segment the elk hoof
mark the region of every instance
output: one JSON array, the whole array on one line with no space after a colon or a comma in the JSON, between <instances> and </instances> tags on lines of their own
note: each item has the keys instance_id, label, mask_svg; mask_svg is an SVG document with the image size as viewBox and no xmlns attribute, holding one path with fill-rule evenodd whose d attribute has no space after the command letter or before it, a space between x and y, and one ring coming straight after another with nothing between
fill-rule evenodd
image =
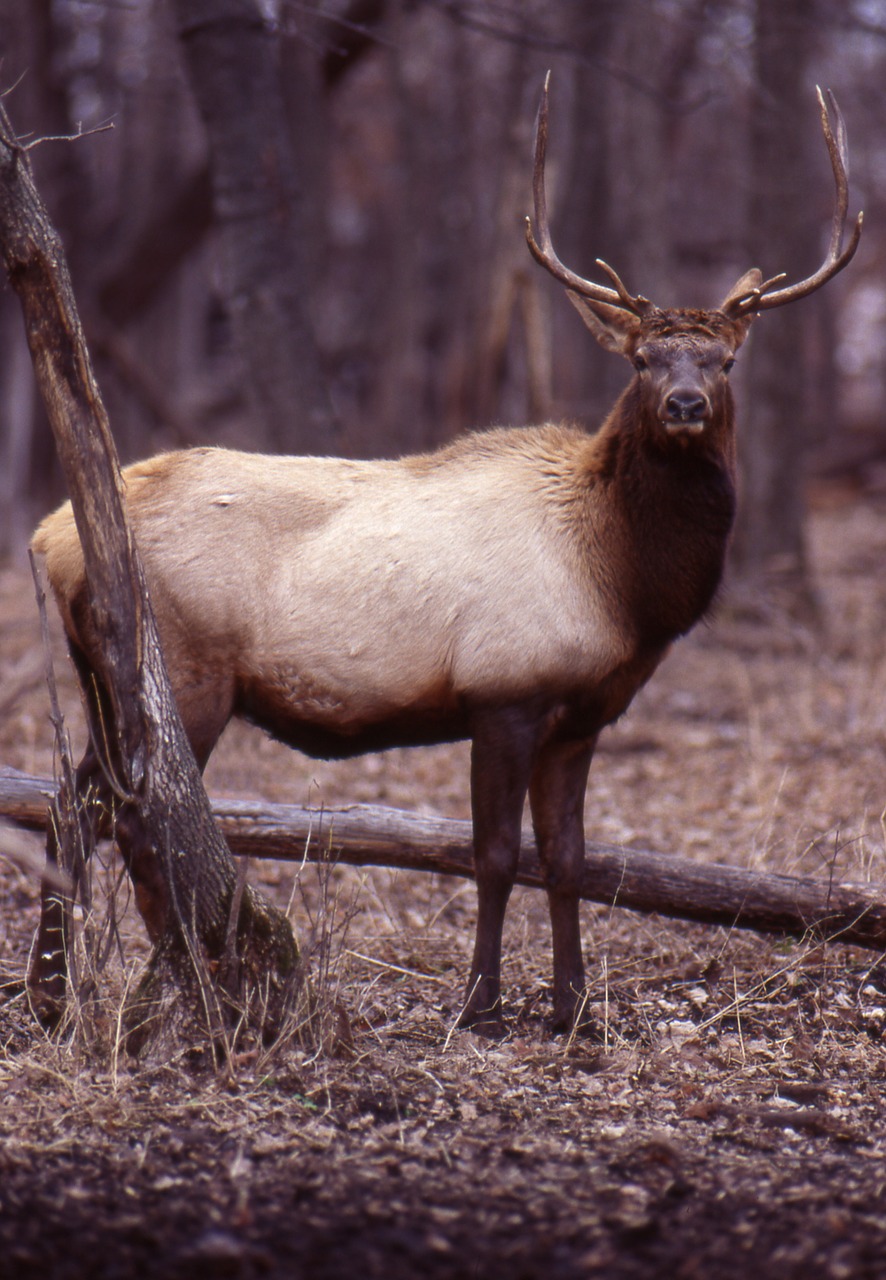
<instances>
[{"instance_id":1,"label":"elk hoof","mask_svg":"<svg viewBox=\"0 0 886 1280\"><path fill-rule=\"evenodd\" d=\"M501 1040L507 1035L507 1028L499 1010L473 1010L467 1007L460 1016L456 1025L461 1030L468 1030L474 1034L489 1040Z\"/></svg>"},{"instance_id":2,"label":"elk hoof","mask_svg":"<svg viewBox=\"0 0 886 1280\"><path fill-rule=\"evenodd\" d=\"M65 1011L66 1003L64 993L60 996L47 987L29 982L27 986L27 991L29 1006L36 1020L46 1031L51 1032L55 1031L61 1023Z\"/></svg>"},{"instance_id":3,"label":"elk hoof","mask_svg":"<svg viewBox=\"0 0 886 1280\"><path fill-rule=\"evenodd\" d=\"M505 1038L507 1034L507 1028L503 1020L499 1019L486 1019L469 1024L465 1029L469 1030L474 1034L488 1040L499 1041Z\"/></svg>"},{"instance_id":4,"label":"elk hoof","mask_svg":"<svg viewBox=\"0 0 886 1280\"><path fill-rule=\"evenodd\" d=\"M589 1011L587 1000L582 996L574 999L571 995L566 1001L555 1003L550 1025L552 1034L575 1034L583 1038L596 1038L600 1035L597 1023Z\"/></svg>"}]
</instances>

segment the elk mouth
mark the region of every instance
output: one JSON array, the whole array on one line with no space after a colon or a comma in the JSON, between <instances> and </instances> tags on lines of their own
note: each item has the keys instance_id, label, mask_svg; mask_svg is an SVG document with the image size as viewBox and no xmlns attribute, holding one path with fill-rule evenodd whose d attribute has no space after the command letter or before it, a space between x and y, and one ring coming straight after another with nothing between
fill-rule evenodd
<instances>
[{"instance_id":1,"label":"elk mouth","mask_svg":"<svg viewBox=\"0 0 886 1280\"><path fill-rule=\"evenodd\" d=\"M700 435L706 428L709 422L704 418L680 419L669 418L661 420L668 435L674 436L679 435Z\"/></svg>"}]
</instances>

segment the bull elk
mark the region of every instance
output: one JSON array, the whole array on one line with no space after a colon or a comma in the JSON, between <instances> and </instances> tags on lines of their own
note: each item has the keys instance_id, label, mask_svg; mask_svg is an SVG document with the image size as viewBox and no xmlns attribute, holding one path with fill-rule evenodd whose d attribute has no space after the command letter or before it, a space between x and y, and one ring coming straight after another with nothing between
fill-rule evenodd
<instances>
[{"instance_id":1,"label":"bull elk","mask_svg":"<svg viewBox=\"0 0 886 1280\"><path fill-rule=\"evenodd\" d=\"M388 462L266 456L202 447L160 455L124 470L127 509L142 556L173 690L183 722L201 769L231 717L241 716L309 756L341 758L389 747L471 740L471 788L478 908L475 943L460 1024L492 1035L502 1031L500 972L502 930L517 863L526 796L544 870L553 934L553 1023L556 1030L573 1026L585 987L578 900L584 853L583 803L591 758L601 730L620 717L667 652L709 609L720 581L735 507L735 427L728 373L756 314L800 299L822 286L851 260L860 238L861 215L842 249L848 201L845 130L835 101L818 100L836 187L836 206L827 257L816 273L791 286L749 270L715 309L663 309L628 291L612 267L598 260L606 285L576 276L555 255L548 227L544 174L549 114L546 82L537 120L533 183L535 218L525 229L531 255L562 283L599 344L631 362L633 377L596 434L554 424L470 434L435 452ZM111 801L96 744L96 673L101 670L83 559L68 503L41 523L32 544L43 556L93 716L93 740L78 769L78 784ZM57 904L47 892L30 982L37 994L64 980Z\"/></svg>"}]
</instances>

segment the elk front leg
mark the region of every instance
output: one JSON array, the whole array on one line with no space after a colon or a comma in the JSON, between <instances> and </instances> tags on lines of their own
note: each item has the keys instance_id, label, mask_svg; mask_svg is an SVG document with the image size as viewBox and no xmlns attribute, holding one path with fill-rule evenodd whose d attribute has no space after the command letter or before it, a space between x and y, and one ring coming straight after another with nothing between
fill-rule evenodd
<instances>
[{"instance_id":1,"label":"elk front leg","mask_svg":"<svg viewBox=\"0 0 886 1280\"><path fill-rule=\"evenodd\" d=\"M538 755L529 785L531 815L548 896L553 942L553 1030L570 1030L579 1014L584 994L585 980L579 917L579 895L584 867L584 800L589 769L597 737L589 740L547 743Z\"/></svg>"},{"instance_id":2,"label":"elk front leg","mask_svg":"<svg viewBox=\"0 0 886 1280\"><path fill-rule=\"evenodd\" d=\"M500 712L485 716L475 727L472 744L471 777L474 854L478 901L478 914L474 949L464 1008L458 1025L491 1037L501 1036L505 1030L501 1015L500 971L503 927L507 905L515 879L519 855L522 816L528 785L536 730L520 712Z\"/></svg>"}]
</instances>

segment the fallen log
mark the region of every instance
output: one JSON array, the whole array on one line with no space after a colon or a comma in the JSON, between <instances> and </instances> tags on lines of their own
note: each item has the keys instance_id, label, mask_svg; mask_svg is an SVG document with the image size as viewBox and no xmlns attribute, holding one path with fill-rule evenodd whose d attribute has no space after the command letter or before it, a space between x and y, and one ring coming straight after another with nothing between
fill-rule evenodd
<instances>
[{"instance_id":1,"label":"fallen log","mask_svg":"<svg viewBox=\"0 0 886 1280\"><path fill-rule=\"evenodd\" d=\"M583 898L597 903L711 924L777 934L849 943L877 951L886 950L886 901L880 886L785 875L716 864L697 863L684 857L587 841ZM328 859L359 866L380 866L473 878L472 824L465 821L417 815L370 805L318 808L260 802L213 799L210 806L230 849L236 854L291 861ZM0 815L34 831L45 829L47 804L55 789L53 781L0 766ZM517 883L541 889L543 883L534 838L526 831Z\"/></svg>"}]
</instances>

